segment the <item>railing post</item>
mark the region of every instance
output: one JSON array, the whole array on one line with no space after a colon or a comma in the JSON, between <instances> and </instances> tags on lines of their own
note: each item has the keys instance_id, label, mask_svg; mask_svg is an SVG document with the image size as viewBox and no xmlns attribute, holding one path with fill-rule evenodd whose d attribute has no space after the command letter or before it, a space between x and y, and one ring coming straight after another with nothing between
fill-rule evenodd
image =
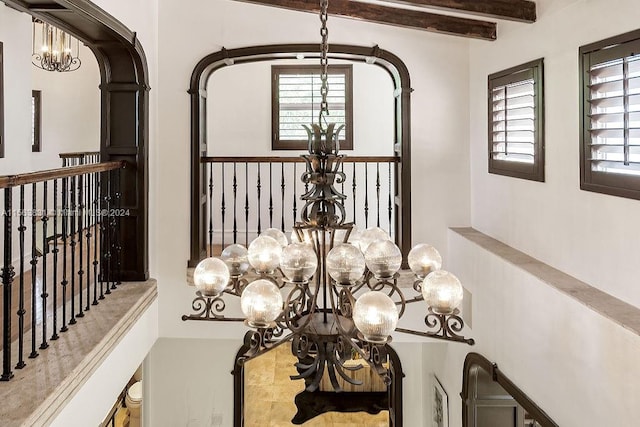
<instances>
[{"instance_id":1,"label":"railing post","mask_svg":"<svg viewBox=\"0 0 640 427\"><path fill-rule=\"evenodd\" d=\"M3 337L3 371L0 380L7 381L13 377L13 373L11 369L11 323L12 317L11 312L12 284L14 275L14 271L12 263L12 186L4 189L4 252L2 273L3 295L3 318L4 322Z\"/></svg>"}]
</instances>

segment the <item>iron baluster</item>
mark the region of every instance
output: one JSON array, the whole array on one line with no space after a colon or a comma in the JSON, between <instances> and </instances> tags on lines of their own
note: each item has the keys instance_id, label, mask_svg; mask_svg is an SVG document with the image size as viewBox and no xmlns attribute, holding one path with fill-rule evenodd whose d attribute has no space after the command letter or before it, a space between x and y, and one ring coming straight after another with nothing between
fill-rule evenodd
<instances>
[{"instance_id":1,"label":"iron baluster","mask_svg":"<svg viewBox=\"0 0 640 427\"><path fill-rule=\"evenodd\" d=\"M257 206L258 204L257 211L257 234L260 235L261 233L261 165L259 161L257 164Z\"/></svg>"},{"instance_id":2,"label":"iron baluster","mask_svg":"<svg viewBox=\"0 0 640 427\"><path fill-rule=\"evenodd\" d=\"M93 194L93 226L94 230L93 235L93 243L94 247L93 254L93 275L94 297L92 305L98 305L97 294L98 272L98 253L99 249L98 245L99 223L99 211L100 207L99 200L100 189L99 184L99 175L97 172L93 174L93 185L94 189ZM101 286L100 299L104 298Z\"/></svg>"},{"instance_id":3,"label":"iron baluster","mask_svg":"<svg viewBox=\"0 0 640 427\"><path fill-rule=\"evenodd\" d=\"M293 165L293 178L294 176L293 183L293 224L297 223L296 222L297 214L297 203L296 205L297 199L297 178L296 180L297 173L296 168L297 164L295 162Z\"/></svg>"},{"instance_id":4,"label":"iron baluster","mask_svg":"<svg viewBox=\"0 0 640 427\"><path fill-rule=\"evenodd\" d=\"M221 240L222 246L224 249L225 241L225 209L226 211L225 204L225 179L224 162L221 168L222 183L221 200L221 233L222 235ZM212 166L213 168L213 163Z\"/></svg>"},{"instance_id":5,"label":"iron baluster","mask_svg":"<svg viewBox=\"0 0 640 427\"><path fill-rule=\"evenodd\" d=\"M57 274L58 270L58 255L59 251L58 244L58 214L59 210L58 201L58 179L53 179L53 224L54 236L52 253L53 255L53 273L52 277L53 297L53 304L52 333L51 340L57 340L59 337L57 329L58 294Z\"/></svg>"},{"instance_id":6,"label":"iron baluster","mask_svg":"<svg viewBox=\"0 0 640 427\"><path fill-rule=\"evenodd\" d=\"M5 188L4 195L4 256L2 272L3 296L3 320L4 324L3 335L3 371L0 380L7 381L13 377L13 373L11 369L11 327L12 317L11 313L12 291L12 284L14 275L14 271L12 263L12 188Z\"/></svg>"},{"instance_id":7,"label":"iron baluster","mask_svg":"<svg viewBox=\"0 0 640 427\"><path fill-rule=\"evenodd\" d=\"M120 183L121 181L121 169L111 171L115 176L115 206L116 208L112 216L113 230L114 235L113 240L114 247L113 251L115 256L115 268L113 274L113 284L112 289L116 289L116 285L121 285L121 274L122 262L121 257L122 249L120 237L121 233L121 219L124 214L122 207L122 196Z\"/></svg>"},{"instance_id":8,"label":"iron baluster","mask_svg":"<svg viewBox=\"0 0 640 427\"><path fill-rule=\"evenodd\" d=\"M47 181L43 181L43 216L41 217L43 234L42 239L42 291L40 296L42 301L42 341L39 348L44 349L48 348L47 337L47 300L48 296L47 289L47 254L48 250L47 243L47 225L48 221L47 210L48 207L47 202L48 190L47 185ZM35 324L31 326L34 328Z\"/></svg>"},{"instance_id":9,"label":"iron baluster","mask_svg":"<svg viewBox=\"0 0 640 427\"><path fill-rule=\"evenodd\" d=\"M272 228L273 226L273 190L272 186L273 180L272 168L272 164L270 161L269 166L269 227Z\"/></svg>"},{"instance_id":10,"label":"iron baluster","mask_svg":"<svg viewBox=\"0 0 640 427\"><path fill-rule=\"evenodd\" d=\"M379 166L380 166L379 162L376 162L376 193L377 215L377 227L380 227L380 170Z\"/></svg>"},{"instance_id":11,"label":"iron baluster","mask_svg":"<svg viewBox=\"0 0 640 427\"><path fill-rule=\"evenodd\" d=\"M233 243L236 244L237 242L237 176L236 172L237 168L236 161L233 164L233 185L232 183L233 189Z\"/></svg>"},{"instance_id":12,"label":"iron baluster","mask_svg":"<svg viewBox=\"0 0 640 427\"><path fill-rule=\"evenodd\" d=\"M85 200L84 204L85 208L85 227L86 249L85 279L86 285L86 302L85 311L90 311L91 293L91 274L90 276L91 268L91 236L92 238L91 229L91 204L90 199L91 193L91 183L90 174L85 174ZM91 160L89 156L87 160Z\"/></svg>"},{"instance_id":13,"label":"iron baluster","mask_svg":"<svg viewBox=\"0 0 640 427\"><path fill-rule=\"evenodd\" d=\"M284 162L281 162L281 231L284 232L285 226L284 214L285 198L285 188L286 186L285 181L285 177Z\"/></svg>"},{"instance_id":14,"label":"iron baluster","mask_svg":"<svg viewBox=\"0 0 640 427\"><path fill-rule=\"evenodd\" d=\"M365 181L365 185L364 192L365 190L364 210L365 224L365 228L368 228L368 213L369 209L368 198L368 189L369 185L368 176L368 163L365 162L364 165L365 172L365 176L364 181Z\"/></svg>"},{"instance_id":15,"label":"iron baluster","mask_svg":"<svg viewBox=\"0 0 640 427\"><path fill-rule=\"evenodd\" d=\"M19 221L19 225L18 229L19 233L19 244L20 256L19 267L20 271L19 286L19 305L17 313L18 317L18 362L15 369L23 369L26 365L24 361L24 331L25 327L24 323L25 319L24 318L26 313L25 306L24 284L25 266L24 258L25 250L25 236L26 226L24 225L25 209L25 190L24 185L20 185L20 200L19 204L20 208Z\"/></svg>"},{"instance_id":16,"label":"iron baluster","mask_svg":"<svg viewBox=\"0 0 640 427\"><path fill-rule=\"evenodd\" d=\"M77 197L78 203L77 207L78 211L78 221L77 236L79 249L78 264L78 299L79 297L78 307L79 313L75 316L78 318L84 317L83 306L83 281L84 277L83 262L84 262L83 255L83 237L82 233L83 229L84 208L83 201L83 179L82 175L77 176L78 186L78 192Z\"/></svg>"},{"instance_id":17,"label":"iron baluster","mask_svg":"<svg viewBox=\"0 0 640 427\"><path fill-rule=\"evenodd\" d=\"M61 332L65 332L68 330L67 325L66 309L67 305L67 288L68 284L67 277L67 247L69 220L69 196L68 192L69 177L62 178L62 233L63 245L62 280L61 284L62 288L62 323Z\"/></svg>"},{"instance_id":18,"label":"iron baluster","mask_svg":"<svg viewBox=\"0 0 640 427\"><path fill-rule=\"evenodd\" d=\"M245 247L248 247L249 243L248 237L249 229L248 231L249 217L250 207L249 207L248 184L248 162L245 162Z\"/></svg>"},{"instance_id":19,"label":"iron baluster","mask_svg":"<svg viewBox=\"0 0 640 427\"><path fill-rule=\"evenodd\" d=\"M209 193L208 204L209 222L208 233L209 241L208 254L210 257L213 256L213 202L212 204L213 196L213 164L209 164ZM205 169L206 171L206 164Z\"/></svg>"},{"instance_id":20,"label":"iron baluster","mask_svg":"<svg viewBox=\"0 0 640 427\"><path fill-rule=\"evenodd\" d=\"M357 221L356 220L356 194L357 190L356 173L356 163L352 162L353 169L352 174L352 191L353 213L353 219L354 225Z\"/></svg>"},{"instance_id":21,"label":"iron baluster","mask_svg":"<svg viewBox=\"0 0 640 427\"><path fill-rule=\"evenodd\" d=\"M70 228L69 232L70 242L70 249L71 267L69 273L71 287L70 292L70 319L69 324L72 325L76 323L75 308L75 251L76 243L75 239L77 231L76 228L77 201L76 188L76 177L72 176L70 182L70 196L71 200L70 205L71 210L70 213Z\"/></svg>"},{"instance_id":22,"label":"iron baluster","mask_svg":"<svg viewBox=\"0 0 640 427\"><path fill-rule=\"evenodd\" d=\"M32 246L31 251L32 255L30 263L32 267L31 268L31 315L31 352L28 358L34 358L38 356L38 352L36 350L36 320L37 298L37 253L36 230L36 199L37 195L36 184L32 183L32 210L31 215L32 219L31 236L32 234L31 242Z\"/></svg>"},{"instance_id":23,"label":"iron baluster","mask_svg":"<svg viewBox=\"0 0 640 427\"><path fill-rule=\"evenodd\" d=\"M393 163L389 162L388 183L389 186L388 191L388 215L389 227L389 231L391 234L392 224L392 213L393 209L392 196L393 189L392 184L392 164Z\"/></svg>"}]
</instances>

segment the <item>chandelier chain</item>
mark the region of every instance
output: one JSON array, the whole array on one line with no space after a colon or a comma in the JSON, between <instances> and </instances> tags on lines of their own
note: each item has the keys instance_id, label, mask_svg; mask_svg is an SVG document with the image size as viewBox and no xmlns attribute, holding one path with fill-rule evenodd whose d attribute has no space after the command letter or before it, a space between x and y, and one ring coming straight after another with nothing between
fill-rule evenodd
<instances>
[{"instance_id":1,"label":"chandelier chain","mask_svg":"<svg viewBox=\"0 0 640 427\"><path fill-rule=\"evenodd\" d=\"M322 38L321 45L321 57L320 61L321 67L321 86L320 93L322 98L321 101L319 116L319 125L322 129L323 121L326 123L326 115L329 115L328 103L327 98L329 89L328 78L328 59L327 57L329 48L328 43L328 30L327 26L328 12L328 0L320 0L320 9L321 7L320 17L321 25L320 34Z\"/></svg>"}]
</instances>

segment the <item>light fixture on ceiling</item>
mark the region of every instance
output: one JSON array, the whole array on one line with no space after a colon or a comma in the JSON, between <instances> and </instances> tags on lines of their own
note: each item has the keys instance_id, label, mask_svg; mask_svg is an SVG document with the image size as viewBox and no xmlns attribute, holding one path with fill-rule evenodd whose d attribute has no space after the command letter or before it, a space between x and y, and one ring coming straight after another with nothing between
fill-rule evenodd
<instances>
[{"instance_id":1,"label":"light fixture on ceiling","mask_svg":"<svg viewBox=\"0 0 640 427\"><path fill-rule=\"evenodd\" d=\"M32 23L33 27L32 52L32 64L37 67L46 71L69 72L77 70L81 65L81 61L79 57L79 40L73 37L67 33L48 23L34 18Z\"/></svg>"},{"instance_id":2,"label":"light fixture on ceiling","mask_svg":"<svg viewBox=\"0 0 640 427\"><path fill-rule=\"evenodd\" d=\"M292 352L301 362L296 365L300 374L290 378L304 379L307 391L316 391L325 372L335 389L339 391L338 376L355 385L361 383L349 375L354 367L345 367L345 362L357 354L390 385L391 377L386 366L387 347L393 331L470 344L475 341L458 334L465 328L458 308L463 298L463 286L454 275L441 269L443 259L434 247L424 244L417 245L409 252L407 260L413 275L410 281L418 295L409 300L404 296L399 273L403 258L401 251L391 240L389 234L377 227L359 232L353 223L345 222L344 196L334 186L346 178L339 168L344 157L339 152L338 136L342 127L328 122L328 31L326 27L328 0L321 0L321 101L318 123L305 127L309 136L306 170L301 179L310 188L301 198L304 203L300 221L295 224L290 245L282 231L270 228L252 241L248 248L235 244L226 247L219 258L206 258L193 270L197 296L192 303L193 314L181 316L183 320L244 321L249 328L244 341L248 349L241 358L246 361L289 341ZM407 305L425 300L427 307L426 332L396 327ZM226 307L224 294L239 297L244 318L230 318L222 314Z\"/></svg>"}]
</instances>

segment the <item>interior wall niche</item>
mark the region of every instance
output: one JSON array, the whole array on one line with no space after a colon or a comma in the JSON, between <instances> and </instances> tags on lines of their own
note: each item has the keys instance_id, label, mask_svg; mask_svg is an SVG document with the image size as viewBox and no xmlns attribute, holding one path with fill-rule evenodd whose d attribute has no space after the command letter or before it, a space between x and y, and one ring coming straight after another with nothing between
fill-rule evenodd
<instances>
[{"instance_id":1,"label":"interior wall niche","mask_svg":"<svg viewBox=\"0 0 640 427\"><path fill-rule=\"evenodd\" d=\"M462 399L463 403L463 427L559 427L556 423L534 402L507 377L499 369L497 365L478 353L469 353L464 362Z\"/></svg>"}]
</instances>

